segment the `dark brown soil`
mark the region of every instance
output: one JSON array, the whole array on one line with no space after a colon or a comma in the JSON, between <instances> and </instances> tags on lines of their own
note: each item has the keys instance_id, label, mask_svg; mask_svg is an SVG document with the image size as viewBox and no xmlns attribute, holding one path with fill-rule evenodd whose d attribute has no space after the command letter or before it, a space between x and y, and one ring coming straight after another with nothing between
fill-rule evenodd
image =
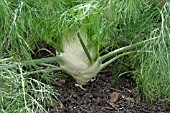
<instances>
[{"instance_id":1,"label":"dark brown soil","mask_svg":"<svg viewBox=\"0 0 170 113\"><path fill-rule=\"evenodd\" d=\"M88 83L83 87L86 88L86 92L80 88L75 86L75 81L71 79L73 78L68 78L65 82L61 81L61 86L55 86L56 90L60 92L59 100L60 99L63 105L63 107L58 109L58 113L168 113L168 109L164 108L165 107L161 104L155 103L152 105L147 104L149 103L142 102L142 100L136 98L135 91L136 84L135 83L131 78L123 78L119 79L118 83L113 86L111 84L113 78L112 71L112 65L105 70L104 70L97 76L95 81ZM119 95L117 96L111 96L113 93ZM55 109L54 111L50 111L53 113L57 112Z\"/></svg>"},{"instance_id":2,"label":"dark brown soil","mask_svg":"<svg viewBox=\"0 0 170 113\"><path fill-rule=\"evenodd\" d=\"M57 82L61 85L55 85L54 87L56 91L60 93L59 99L63 105L64 106L56 108L57 107L50 109L51 113L58 113L56 112L63 113L169 113L170 109L170 105L168 109L162 104L158 102L156 102L151 105L141 100L142 95L135 95L137 94L135 91L136 86L135 82L131 77L127 77L126 75L122 77L114 84L112 84L113 77L114 75L113 71L114 65L110 65L106 69L99 73L95 80L92 82L87 83L84 87L87 90L85 91L74 85L76 84L74 80L68 75L68 77L65 81L59 78L55 78L54 77L53 82ZM40 52L41 51L37 52L36 53L33 57L35 58L39 58L45 55L46 56L52 56L49 52L44 49ZM50 51L55 55L54 50L46 45L43 45L43 48L45 48ZM38 47L42 48L42 44Z\"/></svg>"}]
</instances>

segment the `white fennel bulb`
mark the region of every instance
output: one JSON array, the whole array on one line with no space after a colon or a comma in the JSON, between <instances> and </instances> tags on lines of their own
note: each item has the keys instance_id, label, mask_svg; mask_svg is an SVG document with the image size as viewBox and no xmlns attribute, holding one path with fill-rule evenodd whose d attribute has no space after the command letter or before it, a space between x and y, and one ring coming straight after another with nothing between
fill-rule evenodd
<instances>
[{"instance_id":1,"label":"white fennel bulb","mask_svg":"<svg viewBox=\"0 0 170 113\"><path fill-rule=\"evenodd\" d=\"M69 41L65 40L63 42L63 52L59 54L59 56L63 62L63 63L60 64L60 66L62 69L63 70L69 74L75 79L78 84L82 85L84 84L97 75L98 71L99 63L94 62L93 64L90 64L89 60L86 55L82 46L78 39L78 38L75 34L75 36L74 40ZM93 59L95 55L95 51L94 53L93 48L89 49L91 50L88 50L92 59ZM86 37L83 37L83 41L87 46L87 42Z\"/></svg>"}]
</instances>

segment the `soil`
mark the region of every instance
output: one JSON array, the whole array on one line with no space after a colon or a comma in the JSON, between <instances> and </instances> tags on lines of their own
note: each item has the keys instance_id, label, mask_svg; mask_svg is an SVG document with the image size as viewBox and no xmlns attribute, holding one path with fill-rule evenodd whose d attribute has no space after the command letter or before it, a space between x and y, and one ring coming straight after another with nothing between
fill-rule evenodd
<instances>
[{"instance_id":1,"label":"soil","mask_svg":"<svg viewBox=\"0 0 170 113\"><path fill-rule=\"evenodd\" d=\"M170 104L166 107L158 101L154 102L153 104L149 104L142 99L142 95L140 93L136 93L136 85L135 81L130 77L132 76L123 76L114 84L112 84L112 82L114 74L113 72L114 64L111 64L104 70L99 73L93 82L90 82L83 86L86 90L84 90L79 87L77 87L75 81L68 74L68 78L66 79L57 78L53 78L53 82L57 82L60 84L58 85L54 85L55 90L60 93L60 96L58 97L62 104L62 106L58 107L51 108L50 113L170 113ZM38 52L38 48L34 50L36 51L32 58L39 58L44 57L51 56L55 55L54 50L54 49L47 45L43 43L39 43L38 46L41 50L41 48L46 48Z\"/></svg>"}]
</instances>

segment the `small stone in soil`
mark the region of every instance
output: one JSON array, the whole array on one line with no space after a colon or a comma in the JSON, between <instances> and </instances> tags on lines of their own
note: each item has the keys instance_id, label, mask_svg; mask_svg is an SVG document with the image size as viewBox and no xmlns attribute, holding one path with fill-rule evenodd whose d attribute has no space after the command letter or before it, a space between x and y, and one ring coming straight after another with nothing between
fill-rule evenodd
<instances>
[{"instance_id":1,"label":"small stone in soil","mask_svg":"<svg viewBox=\"0 0 170 113\"><path fill-rule=\"evenodd\" d=\"M112 92L110 95L110 102L114 103L114 102L118 101L118 100L120 96L120 94L116 92Z\"/></svg>"}]
</instances>

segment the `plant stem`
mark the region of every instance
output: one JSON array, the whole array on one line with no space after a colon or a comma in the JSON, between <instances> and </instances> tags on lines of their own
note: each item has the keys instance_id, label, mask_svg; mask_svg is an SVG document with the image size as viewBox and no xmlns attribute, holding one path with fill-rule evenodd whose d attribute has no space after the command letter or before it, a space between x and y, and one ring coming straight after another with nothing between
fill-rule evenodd
<instances>
[{"instance_id":1,"label":"plant stem","mask_svg":"<svg viewBox=\"0 0 170 113\"><path fill-rule=\"evenodd\" d=\"M159 37L154 37L156 38L153 38L139 42L135 44L130 45L117 49L106 54L100 57L99 56L99 61L102 62L107 59L111 57L116 54L123 52L127 50L129 50L142 45L143 44L149 41L155 40L155 39Z\"/></svg>"},{"instance_id":2,"label":"plant stem","mask_svg":"<svg viewBox=\"0 0 170 113\"><path fill-rule=\"evenodd\" d=\"M17 67L19 65L23 66L27 66L33 64L45 63L54 62L61 62L61 59L57 56L53 57L49 57L45 58L35 59L28 61L20 62L19 64L17 63L8 65L0 66L0 70L6 69L13 68Z\"/></svg>"},{"instance_id":3,"label":"plant stem","mask_svg":"<svg viewBox=\"0 0 170 113\"><path fill-rule=\"evenodd\" d=\"M49 72L57 70L63 70L61 68L56 66L57 67L47 69L43 69L30 72L26 72L22 74L28 74L26 75L30 74L33 74L43 72Z\"/></svg>"},{"instance_id":4,"label":"plant stem","mask_svg":"<svg viewBox=\"0 0 170 113\"><path fill-rule=\"evenodd\" d=\"M100 70L104 69L105 68L110 64L116 60L123 56L128 55L137 51L130 51L132 52L128 52L120 54L117 56L113 58L101 65Z\"/></svg>"},{"instance_id":5,"label":"plant stem","mask_svg":"<svg viewBox=\"0 0 170 113\"><path fill-rule=\"evenodd\" d=\"M28 65L32 63L36 64L40 63L44 63L55 62L61 62L61 59L57 56L53 57L50 57L37 59L32 60L28 61L21 62L21 65L24 66Z\"/></svg>"}]
</instances>

